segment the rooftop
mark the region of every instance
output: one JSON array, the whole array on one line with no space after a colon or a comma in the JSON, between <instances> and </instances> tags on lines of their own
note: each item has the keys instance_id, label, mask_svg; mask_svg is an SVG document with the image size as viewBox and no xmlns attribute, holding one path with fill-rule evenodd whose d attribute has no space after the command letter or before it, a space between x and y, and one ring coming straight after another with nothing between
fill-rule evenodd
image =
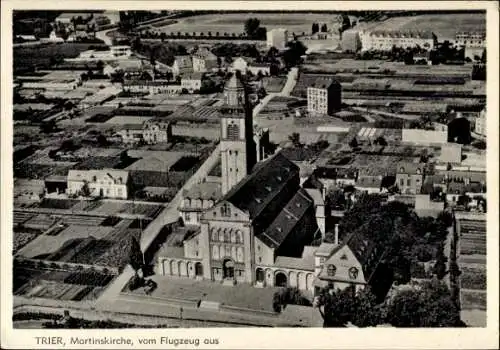
<instances>
[{"instance_id":1,"label":"rooftop","mask_svg":"<svg viewBox=\"0 0 500 350\"><path fill-rule=\"evenodd\" d=\"M273 200L282 189L294 181L297 181L298 187L299 168L284 156L280 152L269 159L256 165L252 173L230 190L226 195L224 199L231 203L241 210L248 212L252 220L256 219L262 212Z\"/></svg>"},{"instance_id":2,"label":"rooftop","mask_svg":"<svg viewBox=\"0 0 500 350\"><path fill-rule=\"evenodd\" d=\"M207 199L205 200L211 199L217 201L222 197L222 191L220 182L205 182L196 184L189 189L184 192L183 195L184 198L197 199Z\"/></svg>"},{"instance_id":3,"label":"rooftop","mask_svg":"<svg viewBox=\"0 0 500 350\"><path fill-rule=\"evenodd\" d=\"M291 232L292 232L296 225L313 205L313 201L308 196L304 189L299 189L299 191L295 194L267 229L261 234L256 236L268 246L277 249L283 243Z\"/></svg>"}]
</instances>

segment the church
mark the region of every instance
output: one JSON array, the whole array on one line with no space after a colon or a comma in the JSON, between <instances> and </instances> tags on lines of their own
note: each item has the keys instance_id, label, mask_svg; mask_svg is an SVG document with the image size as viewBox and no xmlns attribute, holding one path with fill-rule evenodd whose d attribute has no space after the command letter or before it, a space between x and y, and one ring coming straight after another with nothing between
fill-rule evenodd
<instances>
[{"instance_id":1,"label":"church","mask_svg":"<svg viewBox=\"0 0 500 350\"><path fill-rule=\"evenodd\" d=\"M193 233L183 238L182 247L168 247L158 253L157 272L163 275L210 280L230 286L239 283L244 283L259 287L296 287L311 294L326 286L341 288L353 284L361 288L369 282L369 275L364 273L369 267L363 265L364 243L352 237L341 243L336 232L336 243L312 244L323 241L325 209L323 190L300 187L299 167L279 152L263 160L257 153L252 114L244 84L234 75L225 87L224 104L221 108L221 138L219 147L221 160L221 183L216 192L211 192L210 205L202 206L196 228ZM376 263L377 257L370 257L369 262ZM217 191L217 198L213 198Z\"/></svg>"}]
</instances>

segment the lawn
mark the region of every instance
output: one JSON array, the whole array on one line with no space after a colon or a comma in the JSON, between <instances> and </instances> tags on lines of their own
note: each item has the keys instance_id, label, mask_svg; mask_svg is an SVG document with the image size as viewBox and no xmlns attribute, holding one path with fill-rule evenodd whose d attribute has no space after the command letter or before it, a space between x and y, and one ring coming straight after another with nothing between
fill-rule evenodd
<instances>
[{"instance_id":1,"label":"lawn","mask_svg":"<svg viewBox=\"0 0 500 350\"><path fill-rule=\"evenodd\" d=\"M479 14L427 14L425 15L406 17L395 17L379 23L368 24L370 30L386 30L409 31L431 31L435 33L439 40L454 39L457 32L474 32L486 30L486 16Z\"/></svg>"},{"instance_id":2,"label":"lawn","mask_svg":"<svg viewBox=\"0 0 500 350\"><path fill-rule=\"evenodd\" d=\"M267 29L280 28L284 28L291 32L301 33L303 32L310 33L313 22L326 23L329 28L335 27L334 23L336 16L331 14L291 13L231 13L227 14L214 14L202 15L179 19L177 23L158 28L160 30L167 33L174 32L201 32L208 33L210 30L214 35L216 32L223 33L235 33L239 34L244 32L244 24L247 19L255 17L261 21L261 25Z\"/></svg>"}]
</instances>

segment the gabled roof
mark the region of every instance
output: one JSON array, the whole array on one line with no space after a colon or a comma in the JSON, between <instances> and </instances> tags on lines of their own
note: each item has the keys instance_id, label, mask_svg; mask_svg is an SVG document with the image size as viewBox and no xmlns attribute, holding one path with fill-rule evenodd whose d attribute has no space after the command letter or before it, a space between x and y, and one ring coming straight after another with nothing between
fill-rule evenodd
<instances>
[{"instance_id":1,"label":"gabled roof","mask_svg":"<svg viewBox=\"0 0 500 350\"><path fill-rule=\"evenodd\" d=\"M98 181L102 176L108 176L114 180L118 180L125 184L128 180L128 171L111 169L103 169L101 170L69 170L67 177L67 181L81 181L94 182L93 177L96 176Z\"/></svg>"},{"instance_id":2,"label":"gabled roof","mask_svg":"<svg viewBox=\"0 0 500 350\"><path fill-rule=\"evenodd\" d=\"M425 164L421 163L405 162L399 162L397 165L397 173L400 174L417 174L420 170L420 174L424 174Z\"/></svg>"},{"instance_id":3,"label":"gabled roof","mask_svg":"<svg viewBox=\"0 0 500 350\"><path fill-rule=\"evenodd\" d=\"M223 199L231 203L240 210L248 212L251 219L255 220L268 206L282 190L286 186L296 180L298 188L299 174L299 168L279 152L276 155L269 159L256 165L252 173L230 190Z\"/></svg>"},{"instance_id":4,"label":"gabled roof","mask_svg":"<svg viewBox=\"0 0 500 350\"><path fill-rule=\"evenodd\" d=\"M240 79L235 75L237 74L233 74L229 80L225 85L225 89L233 89L240 90L244 89L244 86Z\"/></svg>"},{"instance_id":5,"label":"gabled roof","mask_svg":"<svg viewBox=\"0 0 500 350\"><path fill-rule=\"evenodd\" d=\"M222 195L221 184L220 182L205 182L203 183L197 184L193 186L183 194L183 198L198 199L206 200L211 199L215 201L220 199Z\"/></svg>"},{"instance_id":6,"label":"gabled roof","mask_svg":"<svg viewBox=\"0 0 500 350\"><path fill-rule=\"evenodd\" d=\"M190 66L192 65L192 61L190 56L188 55L183 55L181 56L175 56L175 59L174 64L176 61L178 65L182 67L183 66Z\"/></svg>"},{"instance_id":7,"label":"gabled roof","mask_svg":"<svg viewBox=\"0 0 500 350\"><path fill-rule=\"evenodd\" d=\"M260 240L268 246L275 249L279 248L293 230L297 224L313 205L313 202L302 188L297 192L278 215L268 228L261 234L257 235Z\"/></svg>"}]
</instances>

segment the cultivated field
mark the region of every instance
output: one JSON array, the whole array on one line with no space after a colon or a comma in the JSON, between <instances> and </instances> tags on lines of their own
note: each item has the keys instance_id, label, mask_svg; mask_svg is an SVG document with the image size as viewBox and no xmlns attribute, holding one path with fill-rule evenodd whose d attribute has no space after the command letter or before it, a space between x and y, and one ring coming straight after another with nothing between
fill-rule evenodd
<instances>
[{"instance_id":1,"label":"cultivated field","mask_svg":"<svg viewBox=\"0 0 500 350\"><path fill-rule=\"evenodd\" d=\"M397 17L391 18L385 21L376 23L367 23L363 26L370 30L409 31L425 30L434 32L440 41L448 39L454 39L456 33L460 31L466 32L485 31L486 25L485 15L475 14L428 14L419 16Z\"/></svg>"},{"instance_id":2,"label":"cultivated field","mask_svg":"<svg viewBox=\"0 0 500 350\"><path fill-rule=\"evenodd\" d=\"M336 27L336 15L331 14L289 13L278 14L276 13L233 13L231 14L225 14L222 16L218 14L200 15L178 20L177 23L158 28L157 29L165 33L176 32L189 32L206 33L211 32L214 34L217 32L230 34L235 33L239 34L244 32L244 24L247 19L252 18L258 18L266 29L281 28L287 29L290 33L294 32L298 34L303 32L310 33L313 21L321 24L326 23L329 28Z\"/></svg>"}]
</instances>

